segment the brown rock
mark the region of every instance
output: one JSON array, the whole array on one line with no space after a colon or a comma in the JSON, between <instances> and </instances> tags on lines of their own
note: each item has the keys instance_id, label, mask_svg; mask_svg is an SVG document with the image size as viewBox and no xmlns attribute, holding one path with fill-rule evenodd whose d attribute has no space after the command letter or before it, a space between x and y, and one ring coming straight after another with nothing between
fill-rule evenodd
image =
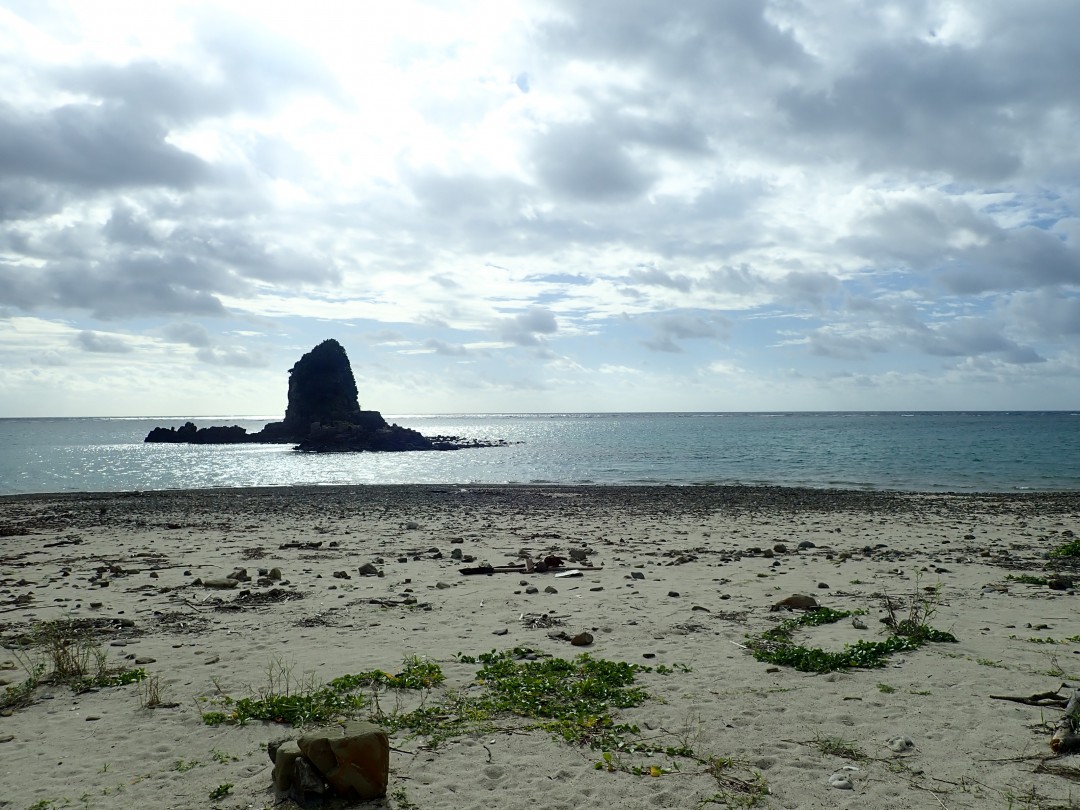
<instances>
[{"instance_id":1,"label":"brown rock","mask_svg":"<svg viewBox=\"0 0 1080 810\"><path fill-rule=\"evenodd\" d=\"M298 741L299 750L323 776L334 793L340 797L367 800L382 797L386 792L389 768L389 744L386 732L371 723L360 721L348 721L344 727L334 726L318 729L302 736Z\"/></svg>"},{"instance_id":2,"label":"brown rock","mask_svg":"<svg viewBox=\"0 0 1080 810\"><path fill-rule=\"evenodd\" d=\"M819 606L818 602L813 597L801 594L797 594L786 598L774 604L769 610L773 612L783 610L804 610L802 611L816 610Z\"/></svg>"}]
</instances>

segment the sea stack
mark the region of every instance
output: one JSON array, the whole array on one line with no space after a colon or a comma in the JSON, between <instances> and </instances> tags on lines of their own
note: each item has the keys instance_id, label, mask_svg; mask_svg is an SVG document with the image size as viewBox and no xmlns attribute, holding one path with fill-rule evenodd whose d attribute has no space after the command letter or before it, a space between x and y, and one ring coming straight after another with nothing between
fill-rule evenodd
<instances>
[{"instance_id":1,"label":"sea stack","mask_svg":"<svg viewBox=\"0 0 1080 810\"><path fill-rule=\"evenodd\" d=\"M435 450L450 450L477 447L504 446L505 442L484 442L444 436L426 437L414 430L387 423L378 411L365 411L360 408L356 383L347 354L338 341L329 338L303 355L290 370L287 408L283 421L270 423L257 433L249 434L240 426L197 428L191 421L179 428L155 428L145 437L145 442L209 444L254 443L294 443L297 450L320 452Z\"/></svg>"}]
</instances>

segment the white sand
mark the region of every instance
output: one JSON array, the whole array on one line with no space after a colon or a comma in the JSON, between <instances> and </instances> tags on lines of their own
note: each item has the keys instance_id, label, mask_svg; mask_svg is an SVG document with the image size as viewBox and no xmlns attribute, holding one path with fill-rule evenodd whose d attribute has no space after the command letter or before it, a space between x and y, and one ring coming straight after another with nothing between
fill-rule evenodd
<instances>
[{"instance_id":1,"label":"white sand","mask_svg":"<svg viewBox=\"0 0 1080 810\"><path fill-rule=\"evenodd\" d=\"M1045 573L1045 553L1080 528L1080 496L867 495L768 489L678 488L373 487L0 498L0 634L6 641L46 618L130 618L136 627L100 637L112 660L130 665L144 656L177 709L141 709L137 684L77 695L65 686L42 686L35 702L0 721L0 807L254 808L294 806L274 796L265 744L292 732L276 724L210 727L202 724L197 701L221 690L239 698L266 684L268 670L279 664L320 681L369 669L398 670L405 656L422 655L442 664L449 689L469 686L477 668L454 657L526 645L567 659L582 651L521 623L522 614L546 612L564 618L566 632L591 631L593 657L691 670L639 676L652 699L620 716L650 734L690 743L698 753L735 759L741 776L758 771L770 790L761 806L788 808L1042 808L1080 806L1080 756L1050 759L1049 738L1060 711L992 700L990 694L1029 695L1080 682L1080 621L1076 594L1005 580L1006 575ZM395 808L690 808L723 790L714 778L684 760L684 773L651 777L595 770L600 754L533 731L460 738L429 751L421 739L393 736L389 798L374 805ZM771 604L794 593L810 594L830 608L868 610L864 632L843 623L803 631L802 643L829 648L882 637L882 592L906 598L939 585L933 625L960 639L892 656L885 668L817 675L758 662L740 644L788 615L768 611ZM453 548L496 565L516 562L519 550L562 552L581 545L602 569L571 580L546 574L463 576ZM215 611L212 600L232 601L238 592L206 590L191 581L277 565L302 598L229 612ZM824 742L842 741L866 756L857 761L821 752ZM369 600L411 595L431 607L382 607ZM101 588L88 581L99 566L126 571ZM356 567L379 557L384 578L360 578ZM829 778L847 766L853 789L831 788ZM911 738L915 749L896 754L887 742L899 734ZM789 549L770 558L744 552L778 543ZM322 541L319 550L281 549L281 544ZM207 795L224 782L235 787L217 803ZM27 676L18 668L0 673L12 685ZM18 661L12 650L0 650L0 663ZM521 579L541 590L528 596Z\"/></svg>"}]
</instances>

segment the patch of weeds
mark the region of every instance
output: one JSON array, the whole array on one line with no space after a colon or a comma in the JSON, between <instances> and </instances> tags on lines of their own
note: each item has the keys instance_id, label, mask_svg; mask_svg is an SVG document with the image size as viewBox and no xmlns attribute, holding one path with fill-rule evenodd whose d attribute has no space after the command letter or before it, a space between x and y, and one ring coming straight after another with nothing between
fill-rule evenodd
<instances>
[{"instance_id":1,"label":"patch of weeds","mask_svg":"<svg viewBox=\"0 0 1080 810\"><path fill-rule=\"evenodd\" d=\"M239 761L239 758L226 752L216 749L211 749L211 756L214 761L220 764L226 764Z\"/></svg>"},{"instance_id":2,"label":"patch of weeds","mask_svg":"<svg viewBox=\"0 0 1080 810\"><path fill-rule=\"evenodd\" d=\"M977 658L976 663L983 666L994 668L1008 669L1006 668L1008 667L1000 662L985 658Z\"/></svg>"},{"instance_id":3,"label":"patch of weeds","mask_svg":"<svg viewBox=\"0 0 1080 810\"><path fill-rule=\"evenodd\" d=\"M419 810L419 806L409 799L406 792L403 788L399 788L390 793L390 799L394 810Z\"/></svg>"},{"instance_id":4,"label":"patch of weeds","mask_svg":"<svg viewBox=\"0 0 1080 810\"><path fill-rule=\"evenodd\" d=\"M209 794L209 799L220 799L225 797L231 793L234 786L232 783L223 783L214 788Z\"/></svg>"},{"instance_id":5,"label":"patch of weeds","mask_svg":"<svg viewBox=\"0 0 1080 810\"><path fill-rule=\"evenodd\" d=\"M931 690L908 690L910 694L920 696L928 696L932 694Z\"/></svg>"},{"instance_id":6,"label":"patch of weeds","mask_svg":"<svg viewBox=\"0 0 1080 810\"><path fill-rule=\"evenodd\" d=\"M896 688L890 685L882 683L878 683L877 687L880 692L886 694L894 694L897 690Z\"/></svg>"},{"instance_id":7,"label":"patch of weeds","mask_svg":"<svg viewBox=\"0 0 1080 810\"><path fill-rule=\"evenodd\" d=\"M1026 584L1045 587L1048 583L1047 577L1042 577L1026 574L1013 575L1005 575L1005 580Z\"/></svg>"},{"instance_id":8,"label":"patch of weeds","mask_svg":"<svg viewBox=\"0 0 1080 810\"><path fill-rule=\"evenodd\" d=\"M279 661L270 662L267 672L267 683L251 696L235 699L220 690L212 702L219 708L209 711L200 711L204 723L211 726L226 723L242 724L252 719L301 726L306 724L326 722L337 716L356 716L369 705L368 697L356 692L362 688L427 689L445 680L439 665L414 656L406 659L401 672L392 674L380 670L342 676L325 685L317 684L312 676L302 679L294 677L290 667Z\"/></svg>"},{"instance_id":9,"label":"patch of weeds","mask_svg":"<svg viewBox=\"0 0 1080 810\"><path fill-rule=\"evenodd\" d=\"M147 677L145 669L130 669L120 666L112 666L108 663L107 654L94 639L90 630L70 621L58 620L38 623L30 632L23 646L12 649L13 654L29 675L22 683L6 688L0 699L0 709L24 708L32 703L35 690L42 685L66 685L76 692L84 692L92 689L124 685L141 681Z\"/></svg>"},{"instance_id":10,"label":"patch of weeds","mask_svg":"<svg viewBox=\"0 0 1080 810\"><path fill-rule=\"evenodd\" d=\"M906 616L898 615L894 601L885 595L885 603L888 616L883 620L891 634L881 641L861 641L835 652L798 645L794 642L794 634L798 629L834 623L861 613L861 611L839 611L823 607L783 621L761 634L747 636L747 646L757 660L792 667L800 671L822 673L851 668L875 668L884 666L886 658L893 653L917 649L929 642L957 642L952 634L937 630L930 626L929 621L934 612L934 605L919 592L918 581Z\"/></svg>"},{"instance_id":11,"label":"patch of weeds","mask_svg":"<svg viewBox=\"0 0 1080 810\"><path fill-rule=\"evenodd\" d=\"M177 759L173 765L172 770L182 773L190 771L202 765L201 761L195 760L189 760Z\"/></svg>"},{"instance_id":12,"label":"patch of weeds","mask_svg":"<svg viewBox=\"0 0 1080 810\"><path fill-rule=\"evenodd\" d=\"M1080 558L1080 539L1077 539L1057 547L1048 553L1048 557L1053 559L1070 558Z\"/></svg>"},{"instance_id":13,"label":"patch of weeds","mask_svg":"<svg viewBox=\"0 0 1080 810\"><path fill-rule=\"evenodd\" d=\"M697 807L701 808L708 804L717 804L729 807L739 807L748 808L756 806L764 801L769 792L766 782L759 773L748 768L746 764L730 758L715 757L708 760L706 770L717 782L721 790L712 796L701 801Z\"/></svg>"},{"instance_id":14,"label":"patch of weeds","mask_svg":"<svg viewBox=\"0 0 1080 810\"><path fill-rule=\"evenodd\" d=\"M865 760L867 757L859 748L854 740L845 740L839 737L824 737L819 735L807 744L817 748L822 755L838 757L855 761Z\"/></svg>"}]
</instances>

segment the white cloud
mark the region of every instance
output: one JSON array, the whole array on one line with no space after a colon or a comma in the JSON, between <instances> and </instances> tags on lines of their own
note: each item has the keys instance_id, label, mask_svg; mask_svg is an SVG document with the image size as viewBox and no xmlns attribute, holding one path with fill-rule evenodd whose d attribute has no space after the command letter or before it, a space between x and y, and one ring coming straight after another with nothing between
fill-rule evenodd
<instances>
[{"instance_id":1,"label":"white cloud","mask_svg":"<svg viewBox=\"0 0 1080 810\"><path fill-rule=\"evenodd\" d=\"M1071 407L1080 389L1065 373L1080 357L1080 179L1074 145L1080 110L1073 83L1080 61L1070 38L1080 22L1080 6L1053 1L963 0L946 4L599 0L594 2L338 3L61 1L8 4L0 18L0 360L19 397L0 397L0 415L48 411L63 384L79 391L63 412L148 413L162 400L139 376L162 361L189 383L178 395L196 411L227 411L221 379L228 379L239 410L276 412L286 368L326 336L364 347L353 360L370 378L365 403L389 411L468 410L859 407L924 400L961 407ZM719 375L739 382L720 396L702 380Z\"/></svg>"}]
</instances>

